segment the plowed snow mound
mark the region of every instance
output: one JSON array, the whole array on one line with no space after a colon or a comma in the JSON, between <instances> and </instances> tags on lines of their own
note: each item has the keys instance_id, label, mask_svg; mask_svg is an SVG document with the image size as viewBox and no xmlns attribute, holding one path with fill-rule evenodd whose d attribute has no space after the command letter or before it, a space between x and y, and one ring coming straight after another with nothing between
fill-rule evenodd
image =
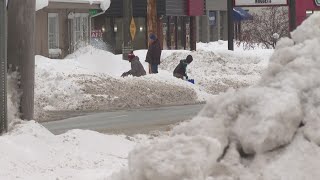
<instances>
[{"instance_id":1,"label":"plowed snow mound","mask_svg":"<svg viewBox=\"0 0 320 180\"><path fill-rule=\"evenodd\" d=\"M172 72L182 58L184 60L189 53L193 56L194 60L187 68L187 70L189 77L195 79L196 84L202 86L208 93L217 94L221 92L225 92L227 89L232 88L236 89L241 87L245 87L257 83L260 79L262 72L266 69L268 62L267 58L270 57L272 50L263 50L231 52L232 51L210 49L204 48L202 44L200 50L192 52L176 52L162 60L160 68ZM261 51L261 54L257 53Z\"/></svg>"},{"instance_id":2,"label":"plowed snow mound","mask_svg":"<svg viewBox=\"0 0 320 180\"><path fill-rule=\"evenodd\" d=\"M184 179L193 180L234 180L238 179L245 180L297 180L320 179L320 174L318 169L320 162L320 78L320 30L318 26L320 22L320 14L314 14L292 33L292 39L286 38L280 40L274 53L270 60L270 65L259 83L251 87L229 91L217 97L206 106L198 116L189 122L185 122L173 129L169 137L162 137L147 145L139 147L130 153L129 167L118 174L114 175L111 179L142 180L155 180L159 179L174 180ZM173 153L176 159L172 160Z\"/></svg>"}]
</instances>

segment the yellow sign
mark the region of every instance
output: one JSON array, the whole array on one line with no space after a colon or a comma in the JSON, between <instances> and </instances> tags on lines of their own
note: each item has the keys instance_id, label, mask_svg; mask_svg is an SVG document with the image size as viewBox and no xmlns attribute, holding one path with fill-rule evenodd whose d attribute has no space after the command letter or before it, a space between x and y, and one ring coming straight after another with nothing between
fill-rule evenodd
<instances>
[{"instance_id":1,"label":"yellow sign","mask_svg":"<svg viewBox=\"0 0 320 180\"><path fill-rule=\"evenodd\" d=\"M132 40L134 40L136 32L136 27L133 17L130 24L130 32Z\"/></svg>"}]
</instances>

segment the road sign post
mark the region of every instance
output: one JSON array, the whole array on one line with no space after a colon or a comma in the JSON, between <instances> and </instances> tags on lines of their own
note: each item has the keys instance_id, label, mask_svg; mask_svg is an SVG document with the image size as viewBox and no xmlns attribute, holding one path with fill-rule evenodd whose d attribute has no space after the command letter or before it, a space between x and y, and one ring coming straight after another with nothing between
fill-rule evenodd
<instances>
[{"instance_id":1,"label":"road sign post","mask_svg":"<svg viewBox=\"0 0 320 180\"><path fill-rule=\"evenodd\" d=\"M7 30L6 11L6 0L0 0L0 134L6 133L8 125L7 114L7 50L6 46L7 42Z\"/></svg>"}]
</instances>

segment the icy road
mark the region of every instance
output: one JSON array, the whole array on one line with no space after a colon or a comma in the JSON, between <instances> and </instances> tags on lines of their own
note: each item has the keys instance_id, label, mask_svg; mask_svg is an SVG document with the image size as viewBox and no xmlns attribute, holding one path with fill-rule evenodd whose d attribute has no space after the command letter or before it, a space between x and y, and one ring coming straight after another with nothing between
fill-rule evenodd
<instances>
[{"instance_id":1,"label":"icy road","mask_svg":"<svg viewBox=\"0 0 320 180\"><path fill-rule=\"evenodd\" d=\"M201 105L195 105L175 106L154 108L142 109L138 109L125 111L121 111L98 113L75 117L62 120L42 123L45 127L49 129L52 133L56 134L60 134L72 129L83 129L94 130L105 133L112 133L125 134L130 135L140 133L147 133L151 131L160 130L167 130L170 125L186 120L188 120L195 116L201 110L204 105L200 104Z\"/></svg>"}]
</instances>

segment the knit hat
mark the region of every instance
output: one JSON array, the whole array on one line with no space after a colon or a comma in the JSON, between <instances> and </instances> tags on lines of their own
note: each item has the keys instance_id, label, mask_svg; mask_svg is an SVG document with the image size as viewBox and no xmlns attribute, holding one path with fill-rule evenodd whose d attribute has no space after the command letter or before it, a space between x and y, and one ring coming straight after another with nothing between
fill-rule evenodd
<instances>
[{"instance_id":1,"label":"knit hat","mask_svg":"<svg viewBox=\"0 0 320 180\"><path fill-rule=\"evenodd\" d=\"M188 55L186 59L187 63L191 63L193 61L193 57L190 55Z\"/></svg>"},{"instance_id":2,"label":"knit hat","mask_svg":"<svg viewBox=\"0 0 320 180\"><path fill-rule=\"evenodd\" d=\"M128 55L128 59L131 60L136 56L132 53L134 52L130 52Z\"/></svg>"},{"instance_id":3,"label":"knit hat","mask_svg":"<svg viewBox=\"0 0 320 180\"><path fill-rule=\"evenodd\" d=\"M157 38L155 34L151 33L149 36L150 39L155 41Z\"/></svg>"}]
</instances>

